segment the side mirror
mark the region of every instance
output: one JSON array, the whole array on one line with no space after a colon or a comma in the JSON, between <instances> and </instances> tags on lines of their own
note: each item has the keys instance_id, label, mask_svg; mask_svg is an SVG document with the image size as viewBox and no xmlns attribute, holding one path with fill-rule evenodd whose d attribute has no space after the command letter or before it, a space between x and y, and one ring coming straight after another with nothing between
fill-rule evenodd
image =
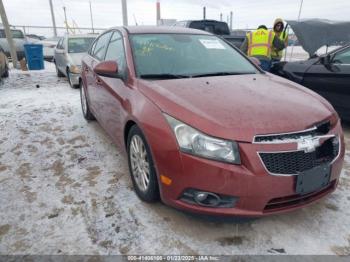
<instances>
[{"instance_id":1,"label":"side mirror","mask_svg":"<svg viewBox=\"0 0 350 262\"><path fill-rule=\"evenodd\" d=\"M329 55L325 55L327 56L322 56L320 59L320 63L324 65L328 65L331 64L331 56Z\"/></svg>"},{"instance_id":2,"label":"side mirror","mask_svg":"<svg viewBox=\"0 0 350 262\"><path fill-rule=\"evenodd\" d=\"M260 60L255 57L249 57L249 58L251 61L252 62L257 66L259 66L260 68L261 62L259 61Z\"/></svg>"},{"instance_id":3,"label":"side mirror","mask_svg":"<svg viewBox=\"0 0 350 262\"><path fill-rule=\"evenodd\" d=\"M105 61L98 63L94 68L94 72L98 75L113 78L118 78L120 77L118 73L118 65L116 61Z\"/></svg>"}]
</instances>

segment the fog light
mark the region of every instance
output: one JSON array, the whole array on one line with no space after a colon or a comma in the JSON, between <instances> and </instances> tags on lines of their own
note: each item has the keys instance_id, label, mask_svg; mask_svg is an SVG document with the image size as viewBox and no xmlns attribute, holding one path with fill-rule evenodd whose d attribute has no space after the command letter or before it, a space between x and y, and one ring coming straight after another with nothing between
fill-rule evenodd
<instances>
[{"instance_id":1,"label":"fog light","mask_svg":"<svg viewBox=\"0 0 350 262\"><path fill-rule=\"evenodd\" d=\"M207 200L208 194L209 193L201 192L197 192L195 195L195 200L199 202L201 202L205 200L206 198Z\"/></svg>"},{"instance_id":2,"label":"fog light","mask_svg":"<svg viewBox=\"0 0 350 262\"><path fill-rule=\"evenodd\" d=\"M180 199L185 202L187 203L208 207L220 207L227 208L234 207L237 201L238 201L238 197L231 196L221 195L211 192L200 191L195 189L189 189L185 190L181 198Z\"/></svg>"}]
</instances>

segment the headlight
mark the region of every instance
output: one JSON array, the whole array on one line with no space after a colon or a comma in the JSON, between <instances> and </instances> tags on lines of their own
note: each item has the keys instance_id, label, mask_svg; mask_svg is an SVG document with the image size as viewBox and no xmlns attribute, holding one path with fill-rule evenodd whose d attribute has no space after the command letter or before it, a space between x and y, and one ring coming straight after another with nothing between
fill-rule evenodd
<instances>
[{"instance_id":1,"label":"headlight","mask_svg":"<svg viewBox=\"0 0 350 262\"><path fill-rule=\"evenodd\" d=\"M168 115L164 114L175 135L181 151L202 157L231 163L236 164L241 164L238 146L236 142L216 138L208 136L193 128Z\"/></svg>"},{"instance_id":2,"label":"headlight","mask_svg":"<svg viewBox=\"0 0 350 262\"><path fill-rule=\"evenodd\" d=\"M77 74L80 74L81 72L81 66L72 65L71 67L70 65L70 72Z\"/></svg>"}]
</instances>

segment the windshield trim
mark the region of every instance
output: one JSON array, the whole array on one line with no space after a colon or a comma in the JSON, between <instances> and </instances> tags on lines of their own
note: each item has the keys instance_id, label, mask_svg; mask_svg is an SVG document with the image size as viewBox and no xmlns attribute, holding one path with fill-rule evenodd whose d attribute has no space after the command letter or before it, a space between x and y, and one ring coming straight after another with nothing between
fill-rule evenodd
<instances>
[{"instance_id":1,"label":"windshield trim","mask_svg":"<svg viewBox=\"0 0 350 262\"><path fill-rule=\"evenodd\" d=\"M223 38L219 36L206 32L206 31L203 33L198 30L200 32L196 33L186 33L170 32L164 33L166 32L153 33L155 32L135 33L129 33L128 31L128 40L131 52L131 55L133 63L133 67L135 75L136 78L139 79L143 80L147 80L149 79L144 79L140 77L140 74L138 73L136 68L134 47L133 46L131 37L137 35L149 35L147 34L156 35L195 35L212 36L217 38L225 42L230 47L236 51L257 70L256 74L260 73L262 74L266 74L266 72L264 71L249 59L241 50L234 46L230 44Z\"/></svg>"}]
</instances>

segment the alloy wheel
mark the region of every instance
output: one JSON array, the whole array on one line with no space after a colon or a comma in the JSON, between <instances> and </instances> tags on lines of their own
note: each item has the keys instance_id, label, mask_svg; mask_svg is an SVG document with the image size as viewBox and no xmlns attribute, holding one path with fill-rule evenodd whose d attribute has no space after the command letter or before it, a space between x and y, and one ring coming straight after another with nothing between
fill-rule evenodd
<instances>
[{"instance_id":1,"label":"alloy wheel","mask_svg":"<svg viewBox=\"0 0 350 262\"><path fill-rule=\"evenodd\" d=\"M133 176L139 189L144 192L148 190L150 179L150 167L147 152L144 144L140 136L136 135L134 135L131 140L130 147L129 155L131 163L131 171Z\"/></svg>"}]
</instances>

